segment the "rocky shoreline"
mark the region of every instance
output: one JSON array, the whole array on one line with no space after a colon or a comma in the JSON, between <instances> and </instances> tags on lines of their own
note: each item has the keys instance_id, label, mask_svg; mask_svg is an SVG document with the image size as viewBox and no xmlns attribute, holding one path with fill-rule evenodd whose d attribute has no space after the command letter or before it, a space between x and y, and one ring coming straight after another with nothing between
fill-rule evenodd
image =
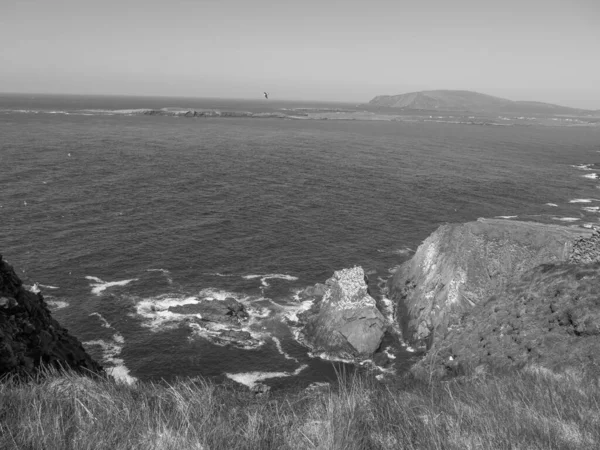
<instances>
[{"instance_id":1,"label":"rocky shoreline","mask_svg":"<svg viewBox=\"0 0 600 450\"><path fill-rule=\"evenodd\" d=\"M442 225L421 244L411 259L397 268L388 281L389 296L395 303L395 324L385 317L369 291L368 278L360 266L336 271L327 281L305 289L298 294L299 309L286 319L297 339L315 355L356 363L370 363L382 367L390 362L381 342L400 327L406 343L426 349L428 353L412 368L413 374L447 376L478 370L515 369L533 362L554 369L576 364L600 365L600 302L596 294L600 279L600 233L592 229L499 219L481 219L475 222ZM89 356L79 341L52 318L42 295L25 289L12 267L0 258L0 375L35 376L44 365L71 369L88 374L104 374L102 367ZM250 349L262 345L265 337L249 330L248 323L254 310L234 298L206 298L176 305L148 306L147 314L153 319L184 316L186 325L218 345Z\"/></svg>"}]
</instances>

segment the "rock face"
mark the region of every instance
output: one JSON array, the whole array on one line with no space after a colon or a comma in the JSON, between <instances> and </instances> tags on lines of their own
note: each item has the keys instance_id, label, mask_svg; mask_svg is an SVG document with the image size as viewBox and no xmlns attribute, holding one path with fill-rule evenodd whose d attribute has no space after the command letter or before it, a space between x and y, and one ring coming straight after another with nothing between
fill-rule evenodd
<instances>
[{"instance_id":1,"label":"rock face","mask_svg":"<svg viewBox=\"0 0 600 450\"><path fill-rule=\"evenodd\" d=\"M557 371L569 367L597 367L600 363L600 297L597 292L600 285L600 263L584 265L563 263L541 265L528 271L520 278L509 284L505 291L477 305L450 328L443 338L437 340L427 355L413 370L424 375L432 372L438 376L469 372L475 368L485 366L498 370L513 370L531 362Z\"/></svg>"},{"instance_id":2,"label":"rock face","mask_svg":"<svg viewBox=\"0 0 600 450\"><path fill-rule=\"evenodd\" d=\"M390 296L399 302L399 316L405 339L430 346L439 338L445 336L449 328L458 321L463 314L496 293L502 292L510 280L517 279L526 271L544 263L561 262L569 259L578 238L585 238L584 243L595 233L588 229L497 219L481 219L475 222L442 225L420 245L412 259L399 267L389 282ZM582 248L589 244L577 244Z\"/></svg>"},{"instance_id":3,"label":"rock face","mask_svg":"<svg viewBox=\"0 0 600 450\"><path fill-rule=\"evenodd\" d=\"M324 285L317 285L312 292L316 295L314 304L311 309L299 315L300 322L304 325L301 331L301 340L316 352L323 352L343 358L366 358L371 356L380 346L386 327L384 316L377 309L375 300L369 295L365 275L363 269L359 267L337 271Z\"/></svg>"},{"instance_id":4,"label":"rock face","mask_svg":"<svg viewBox=\"0 0 600 450\"><path fill-rule=\"evenodd\" d=\"M41 365L75 369L83 373L94 374L102 374L102 367L87 354L80 342L56 321L52 317L42 296L25 290L12 267L2 260L0 255L0 377L12 373L19 375L34 375Z\"/></svg>"}]
</instances>

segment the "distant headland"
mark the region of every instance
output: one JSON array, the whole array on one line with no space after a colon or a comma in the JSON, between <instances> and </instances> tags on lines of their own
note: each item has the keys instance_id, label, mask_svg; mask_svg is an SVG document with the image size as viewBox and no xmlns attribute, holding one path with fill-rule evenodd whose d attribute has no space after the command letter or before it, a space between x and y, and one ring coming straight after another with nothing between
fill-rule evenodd
<instances>
[{"instance_id":1,"label":"distant headland","mask_svg":"<svg viewBox=\"0 0 600 450\"><path fill-rule=\"evenodd\" d=\"M484 112L503 113L538 114L545 114L600 115L600 110L595 111L575 108L540 102L528 101L515 101L467 90L430 90L394 95L379 95L372 99L368 104L373 106L395 108L410 110L430 110Z\"/></svg>"}]
</instances>

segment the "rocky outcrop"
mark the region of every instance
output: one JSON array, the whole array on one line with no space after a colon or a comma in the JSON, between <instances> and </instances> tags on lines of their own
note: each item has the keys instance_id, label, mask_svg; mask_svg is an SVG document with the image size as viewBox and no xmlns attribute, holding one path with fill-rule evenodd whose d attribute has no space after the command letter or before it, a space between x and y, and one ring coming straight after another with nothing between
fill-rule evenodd
<instances>
[{"instance_id":1,"label":"rocky outcrop","mask_svg":"<svg viewBox=\"0 0 600 450\"><path fill-rule=\"evenodd\" d=\"M300 335L300 340L316 352L324 352L330 355L345 358L368 358L377 350L381 343L386 327L385 319L376 306L375 300L369 295L366 277L361 267L336 271L324 285L317 285L311 291L315 299L311 309L298 315L300 321L303 326Z\"/></svg>"},{"instance_id":2,"label":"rocky outcrop","mask_svg":"<svg viewBox=\"0 0 600 450\"><path fill-rule=\"evenodd\" d=\"M398 314L405 339L432 346L436 340L445 336L451 326L457 323L463 314L494 294L502 292L509 282L518 278L525 272L543 263L567 261L573 252L574 244L579 238L591 239L594 232L588 229L499 219L481 219L475 222L442 225L420 245L412 259L398 268L389 282L390 296L399 302Z\"/></svg>"},{"instance_id":3,"label":"rocky outcrop","mask_svg":"<svg viewBox=\"0 0 600 450\"><path fill-rule=\"evenodd\" d=\"M102 374L102 367L88 355L79 341L74 337L53 318L42 296L26 290L10 265L3 261L0 255L0 377L9 374L16 374L20 376L34 375L42 365L66 369L70 368L86 374Z\"/></svg>"},{"instance_id":4,"label":"rocky outcrop","mask_svg":"<svg viewBox=\"0 0 600 450\"><path fill-rule=\"evenodd\" d=\"M568 367L575 368L585 367L598 369L600 365L600 298L598 292L600 285L600 263L585 265L563 263L541 265L526 272L518 279L510 283L506 290L477 305L449 328L443 339L436 340L426 357L412 369L417 373L440 376L467 373L480 368L511 371L531 363L559 371Z\"/></svg>"}]
</instances>

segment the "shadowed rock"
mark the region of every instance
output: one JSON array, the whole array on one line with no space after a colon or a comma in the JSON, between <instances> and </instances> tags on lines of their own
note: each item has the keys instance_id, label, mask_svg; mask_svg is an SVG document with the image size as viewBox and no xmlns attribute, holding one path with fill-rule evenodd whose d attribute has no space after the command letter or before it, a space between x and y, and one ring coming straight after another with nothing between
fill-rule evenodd
<instances>
[{"instance_id":1,"label":"shadowed rock","mask_svg":"<svg viewBox=\"0 0 600 450\"><path fill-rule=\"evenodd\" d=\"M7 374L28 375L35 375L42 365L75 370L89 374L93 373L102 374L102 367L87 354L81 343L56 321L52 318L49 310L41 294L32 293L23 288L22 283L10 265L3 261L0 255L0 377Z\"/></svg>"}]
</instances>

